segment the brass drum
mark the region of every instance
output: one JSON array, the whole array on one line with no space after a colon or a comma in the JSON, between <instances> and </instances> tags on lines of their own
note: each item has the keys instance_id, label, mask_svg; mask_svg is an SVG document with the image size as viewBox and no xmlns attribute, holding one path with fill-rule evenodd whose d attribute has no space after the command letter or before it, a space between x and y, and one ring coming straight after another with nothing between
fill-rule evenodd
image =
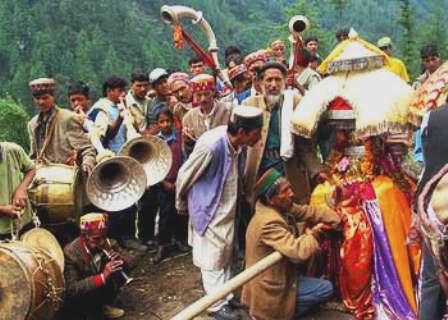
<instances>
[{"instance_id":1,"label":"brass drum","mask_svg":"<svg viewBox=\"0 0 448 320\"><path fill-rule=\"evenodd\" d=\"M42 166L37 168L34 180L28 191L30 200L37 210L37 212L43 223L61 223L66 222L71 219L74 220L75 208L75 181L77 176L75 167L59 164L51 164Z\"/></svg>"},{"instance_id":2,"label":"brass drum","mask_svg":"<svg viewBox=\"0 0 448 320\"><path fill-rule=\"evenodd\" d=\"M24 233L21 237L21 241L26 244L36 247L44 251L55 260L55 261L63 272L64 270L64 254L62 249L57 240L52 233L42 228L34 228Z\"/></svg>"},{"instance_id":3,"label":"brass drum","mask_svg":"<svg viewBox=\"0 0 448 320\"><path fill-rule=\"evenodd\" d=\"M53 319L56 313L62 304L64 285L64 280L63 273L54 259L44 251L36 247L20 242L0 242L0 320L19 320L26 319L39 320Z\"/></svg>"}]
</instances>

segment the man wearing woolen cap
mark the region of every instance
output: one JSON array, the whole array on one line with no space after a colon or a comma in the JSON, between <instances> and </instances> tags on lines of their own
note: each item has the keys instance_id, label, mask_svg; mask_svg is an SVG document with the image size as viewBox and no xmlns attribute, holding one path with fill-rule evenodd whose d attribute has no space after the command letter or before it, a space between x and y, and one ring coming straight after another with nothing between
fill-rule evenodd
<instances>
[{"instance_id":1,"label":"man wearing woolen cap","mask_svg":"<svg viewBox=\"0 0 448 320\"><path fill-rule=\"evenodd\" d=\"M149 81L152 88L156 91L156 96L150 103L148 107L146 122L147 122L147 132L154 135L158 133L160 129L157 124L156 116L162 108L168 108L168 100L171 93L169 86L167 81L169 76L168 72L164 69L160 68L156 68L150 72L149 77Z\"/></svg>"},{"instance_id":2,"label":"man wearing woolen cap","mask_svg":"<svg viewBox=\"0 0 448 320\"><path fill-rule=\"evenodd\" d=\"M176 207L179 213L184 213L188 211L190 217L189 230L189 243L193 248L193 263L201 269L203 285L207 294L215 292L231 278L231 266L235 229L235 223L238 193L240 194L241 179L244 167L242 148L252 146L260 139L263 120L261 111L255 107L246 106L234 108L228 126L220 126L204 133L198 140L192 153L179 171L176 183ZM237 315L233 313L231 307L236 305L232 300L232 294L212 305L208 310L215 319L226 320L240 319Z\"/></svg>"}]
</instances>

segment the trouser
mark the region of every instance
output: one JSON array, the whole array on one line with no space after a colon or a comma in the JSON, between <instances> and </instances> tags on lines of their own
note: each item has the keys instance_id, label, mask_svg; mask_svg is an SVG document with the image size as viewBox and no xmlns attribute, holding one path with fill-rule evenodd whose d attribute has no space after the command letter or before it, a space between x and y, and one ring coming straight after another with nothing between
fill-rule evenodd
<instances>
[{"instance_id":1,"label":"trouser","mask_svg":"<svg viewBox=\"0 0 448 320\"><path fill-rule=\"evenodd\" d=\"M134 204L133 206L127 209L117 212L109 213L109 235L110 237L119 241L129 239L135 238L135 220L137 208Z\"/></svg>"},{"instance_id":2,"label":"trouser","mask_svg":"<svg viewBox=\"0 0 448 320\"><path fill-rule=\"evenodd\" d=\"M187 241L187 229L188 217L185 215L179 216L175 207L175 193L166 192L163 188L159 186L156 190L157 198L160 207L159 218L159 245L166 245L170 244L172 236L179 241Z\"/></svg>"},{"instance_id":3,"label":"trouser","mask_svg":"<svg viewBox=\"0 0 448 320\"><path fill-rule=\"evenodd\" d=\"M115 283L115 281L109 281L104 287L98 288L79 296L68 299L64 302L64 305L57 318L61 320L99 320L104 319L102 307L107 304L113 304L114 301L118 294L120 286Z\"/></svg>"},{"instance_id":4,"label":"trouser","mask_svg":"<svg viewBox=\"0 0 448 320\"><path fill-rule=\"evenodd\" d=\"M422 280L420 296L421 296L419 315L419 320L431 320L440 319L442 314L441 309L445 304L440 302L443 298L443 295L439 281L437 276L436 269L433 258L426 243L423 247L423 255Z\"/></svg>"},{"instance_id":5,"label":"trouser","mask_svg":"<svg viewBox=\"0 0 448 320\"><path fill-rule=\"evenodd\" d=\"M155 224L157 213L159 209L159 203L155 189L155 187L152 187L145 191L142 197L138 203L138 220L137 224L138 228L138 235L139 239L143 242L154 240L155 234Z\"/></svg>"},{"instance_id":6,"label":"trouser","mask_svg":"<svg viewBox=\"0 0 448 320\"><path fill-rule=\"evenodd\" d=\"M204 289L207 294L211 294L221 289L224 284L231 279L231 268L229 264L222 269L218 270L211 270L201 269L202 280ZM230 299L234 298L232 293L225 297L225 299L219 300L215 304L208 308L208 312L214 312L218 311L227 304Z\"/></svg>"},{"instance_id":7,"label":"trouser","mask_svg":"<svg viewBox=\"0 0 448 320\"><path fill-rule=\"evenodd\" d=\"M333 287L330 281L322 279L302 276L299 276L298 281L298 293L296 299L296 305L294 318L296 319L300 317L308 312L314 307L329 300L332 295L333 291Z\"/></svg>"}]
</instances>

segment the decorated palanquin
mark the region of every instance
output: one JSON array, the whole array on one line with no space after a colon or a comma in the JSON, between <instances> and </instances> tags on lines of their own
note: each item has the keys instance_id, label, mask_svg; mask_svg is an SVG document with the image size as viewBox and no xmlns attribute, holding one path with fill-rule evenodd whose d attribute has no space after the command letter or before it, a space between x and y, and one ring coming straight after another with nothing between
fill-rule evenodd
<instances>
[{"instance_id":1,"label":"decorated palanquin","mask_svg":"<svg viewBox=\"0 0 448 320\"><path fill-rule=\"evenodd\" d=\"M440 106L446 102L448 95L448 60L434 72L415 93L414 97L411 102L410 115L410 121L414 126L419 126L421 120L425 113L434 109Z\"/></svg>"},{"instance_id":2,"label":"decorated palanquin","mask_svg":"<svg viewBox=\"0 0 448 320\"><path fill-rule=\"evenodd\" d=\"M328 206L339 212L343 222L341 232L330 232L321 242L322 253L308 270L315 276L323 271L325 277L332 280L346 307L351 310L357 319L416 319L417 309L415 297L415 288L420 258L420 248L415 244L407 244L407 233L411 225L411 205L415 184L403 173L401 162L410 138L408 125L409 105L414 90L401 79L383 67L389 63L388 58L381 50L360 38L352 31L349 38L337 46L321 66L321 72L329 75L307 93L293 114L292 129L295 134L315 139L323 125L331 128L327 143L332 146L325 162L324 182L316 187L311 198L311 205Z\"/></svg>"}]
</instances>

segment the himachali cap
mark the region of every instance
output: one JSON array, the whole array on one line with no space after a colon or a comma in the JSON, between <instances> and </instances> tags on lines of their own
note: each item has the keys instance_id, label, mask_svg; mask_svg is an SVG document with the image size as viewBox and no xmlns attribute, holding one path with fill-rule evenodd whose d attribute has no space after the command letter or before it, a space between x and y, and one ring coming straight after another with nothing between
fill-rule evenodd
<instances>
[{"instance_id":1,"label":"himachali cap","mask_svg":"<svg viewBox=\"0 0 448 320\"><path fill-rule=\"evenodd\" d=\"M273 41L270 45L271 48L275 48L280 47L284 48L285 46L285 42L282 40L277 40Z\"/></svg>"},{"instance_id":2,"label":"himachali cap","mask_svg":"<svg viewBox=\"0 0 448 320\"><path fill-rule=\"evenodd\" d=\"M245 64L240 64L235 66L231 68L230 67L228 74L229 74L229 78L231 81L240 75L246 72L247 72L247 68Z\"/></svg>"},{"instance_id":3,"label":"himachali cap","mask_svg":"<svg viewBox=\"0 0 448 320\"><path fill-rule=\"evenodd\" d=\"M174 72L176 73L172 73L168 78L168 85L170 86L171 90L175 90L174 91L179 88L180 85L179 82L186 84L188 84L190 83L190 79L188 75L188 74L181 72Z\"/></svg>"},{"instance_id":4,"label":"himachali cap","mask_svg":"<svg viewBox=\"0 0 448 320\"><path fill-rule=\"evenodd\" d=\"M238 127L242 127L251 128L255 129L263 127L263 115L262 111L258 108L251 106L239 106L234 108L230 118L230 122L234 123Z\"/></svg>"},{"instance_id":5,"label":"himachali cap","mask_svg":"<svg viewBox=\"0 0 448 320\"><path fill-rule=\"evenodd\" d=\"M86 234L92 235L93 234L98 234L107 233L107 215L102 213L91 213L81 216L80 221L80 225L81 233Z\"/></svg>"},{"instance_id":6,"label":"himachali cap","mask_svg":"<svg viewBox=\"0 0 448 320\"><path fill-rule=\"evenodd\" d=\"M254 52L247 55L244 59L244 63L249 70L250 66L250 65L257 61L260 61L267 62L269 58L267 53L266 50L261 50Z\"/></svg>"},{"instance_id":7,"label":"himachali cap","mask_svg":"<svg viewBox=\"0 0 448 320\"><path fill-rule=\"evenodd\" d=\"M254 187L254 190L257 197L267 196L268 197L273 194L272 193L272 186L274 186L282 176L280 172L273 168L272 168L268 170L259 178Z\"/></svg>"},{"instance_id":8,"label":"himachali cap","mask_svg":"<svg viewBox=\"0 0 448 320\"><path fill-rule=\"evenodd\" d=\"M276 62L269 62L264 64L258 69L257 74L260 75L264 72L269 69L277 69L281 71L284 76L286 76L288 72L288 71L285 66L286 65Z\"/></svg>"},{"instance_id":9,"label":"himachali cap","mask_svg":"<svg viewBox=\"0 0 448 320\"><path fill-rule=\"evenodd\" d=\"M191 79L191 84L193 93L205 90L211 90L215 91L216 89L215 83L215 79L213 76L206 74L199 74Z\"/></svg>"},{"instance_id":10,"label":"himachali cap","mask_svg":"<svg viewBox=\"0 0 448 320\"><path fill-rule=\"evenodd\" d=\"M56 83L54 79L50 78L39 78L29 82L29 85L33 95L37 94L52 93L54 92Z\"/></svg>"}]
</instances>

